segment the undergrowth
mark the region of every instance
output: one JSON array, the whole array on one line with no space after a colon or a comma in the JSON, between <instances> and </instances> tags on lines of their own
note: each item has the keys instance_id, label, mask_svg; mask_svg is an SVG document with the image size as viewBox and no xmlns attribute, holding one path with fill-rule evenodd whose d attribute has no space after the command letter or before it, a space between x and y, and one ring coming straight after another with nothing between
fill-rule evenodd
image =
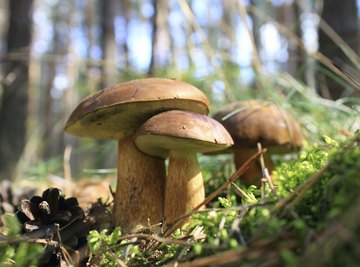
<instances>
[{"instance_id":1,"label":"undergrowth","mask_svg":"<svg viewBox=\"0 0 360 267\"><path fill-rule=\"evenodd\" d=\"M43 249L41 245L28 242L24 239L19 236L21 226L16 217L7 213L6 215L1 216L0 229L0 266L12 266L16 267L25 266L30 266L28 267L36 266L40 256Z\"/></svg>"},{"instance_id":2,"label":"undergrowth","mask_svg":"<svg viewBox=\"0 0 360 267\"><path fill-rule=\"evenodd\" d=\"M138 233L124 235L118 227L112 230L90 231L88 238L88 266L158 266L180 264L179 266L222 266L228 264L241 266L356 266L360 260L360 223L358 219L360 215L360 151L359 147L360 133L346 140L336 141L324 135L323 141L307 148L300 154L298 159L281 163L275 171L276 191L271 190L266 183L262 189L252 186L247 188L238 180L208 204L206 209L193 212L191 220L171 234L157 234L150 228ZM4 214L1 218L0 245L0 266L36 266L45 245L37 240L27 240L21 237L19 224L14 216ZM218 176L214 183L207 183L207 191L211 192L228 178L222 174L231 170L215 170Z\"/></svg>"},{"instance_id":3,"label":"undergrowth","mask_svg":"<svg viewBox=\"0 0 360 267\"><path fill-rule=\"evenodd\" d=\"M91 253L90 264L101 266L119 266L119 261L130 266L152 266L185 262L185 266L197 266L220 265L236 262L236 266L301 266L305 264L309 266L354 266L359 262L360 223L357 219L360 214L359 202L360 178L360 164L359 133L349 140L339 142L325 136L323 142L308 148L300 154L299 159L281 164L275 171L276 193L265 187L265 194L261 194L261 190L253 186L246 188L238 182L231 187L229 193L223 195L210 203L207 209L192 213L192 220L169 236L154 235L151 231L147 234L121 235L119 228L111 233L106 231L91 231L88 240ZM237 194L240 189L242 197Z\"/></svg>"},{"instance_id":4,"label":"undergrowth","mask_svg":"<svg viewBox=\"0 0 360 267\"><path fill-rule=\"evenodd\" d=\"M356 266L360 259L360 223L358 219L360 215L360 151L359 146L360 134L356 133L352 138L340 141L324 136L322 141L301 151L298 159L282 163L275 169L276 190L271 190L266 183L262 189L254 186L246 187L238 180L208 204L206 209L192 212L192 219L181 228L169 234L160 233L155 234L151 227L139 233L129 234L122 234L121 229L90 231L87 239L89 251L87 260L88 266L158 266L180 264L179 266L222 266L228 264L239 266L329 266ZM0 245L0 266L35 266L42 253L44 242L40 240L27 240L21 237L19 224L14 216L4 214L1 218ZM232 170L214 169L218 177L211 183L207 182L207 192L212 192L229 178L223 174ZM221 159L228 163L228 158Z\"/></svg>"}]
</instances>

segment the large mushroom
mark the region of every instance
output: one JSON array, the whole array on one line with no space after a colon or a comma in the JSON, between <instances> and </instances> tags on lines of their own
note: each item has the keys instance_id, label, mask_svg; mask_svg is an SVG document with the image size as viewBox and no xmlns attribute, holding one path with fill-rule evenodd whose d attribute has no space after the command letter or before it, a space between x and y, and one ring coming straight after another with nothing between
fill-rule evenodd
<instances>
[{"instance_id":1,"label":"large mushroom","mask_svg":"<svg viewBox=\"0 0 360 267\"><path fill-rule=\"evenodd\" d=\"M132 232L151 223L159 222L163 215L165 172L165 165L164 160L146 155L137 150L133 142L133 133L145 121L158 113L173 109L190 111L207 115L209 103L205 95L194 86L177 80L158 78L146 78L123 83L101 90L84 99L71 114L66 124L65 129L68 133L82 137L88 137L100 139L118 139L118 171L117 186L113 212L115 224L121 226L124 232Z\"/></svg>"},{"instance_id":2,"label":"large mushroom","mask_svg":"<svg viewBox=\"0 0 360 267\"><path fill-rule=\"evenodd\" d=\"M256 152L257 148L257 143L261 144L263 148L267 148L268 152L264 156L265 165L271 174L274 166L270 155L288 153L300 149L302 145L302 136L298 125L287 112L280 108L276 105L268 101L260 100L251 100L232 103L224 107L212 117L222 123L229 132L234 140L234 145L231 149L234 153L235 168L239 168L250 156ZM262 169L259 163L255 162L241 178L246 183L260 185L260 179L262 176Z\"/></svg>"},{"instance_id":3,"label":"large mushroom","mask_svg":"<svg viewBox=\"0 0 360 267\"><path fill-rule=\"evenodd\" d=\"M135 143L138 148L146 154L164 159L169 157L168 174L165 189L165 200L164 215L166 223L172 223L178 218L201 203L204 199L204 187L203 180L196 153L216 151L225 149L229 147L233 144L232 138L223 126L215 120L206 116L190 112L173 110L161 113L151 118L142 125L137 131L135 135Z\"/></svg>"}]
</instances>

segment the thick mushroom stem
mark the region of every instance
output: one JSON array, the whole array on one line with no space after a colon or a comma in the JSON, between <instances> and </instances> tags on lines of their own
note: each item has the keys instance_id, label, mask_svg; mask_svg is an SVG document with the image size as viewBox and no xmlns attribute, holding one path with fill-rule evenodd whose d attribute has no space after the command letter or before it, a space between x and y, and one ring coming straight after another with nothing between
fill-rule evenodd
<instances>
[{"instance_id":1,"label":"thick mushroom stem","mask_svg":"<svg viewBox=\"0 0 360 267\"><path fill-rule=\"evenodd\" d=\"M154 224L160 222L163 216L164 190L166 176L165 167L165 160L146 155L138 150L134 144L132 135L119 140L118 151L118 171L116 195L114 197L114 207L113 214L115 224L121 226L124 232L134 232L142 227L146 227L150 224Z\"/></svg>"},{"instance_id":2,"label":"thick mushroom stem","mask_svg":"<svg viewBox=\"0 0 360 267\"><path fill-rule=\"evenodd\" d=\"M169 156L168 175L166 182L164 215L166 223L174 223L174 221L186 213L190 211L204 200L205 194L202 175L197 158L196 153L191 152L171 151Z\"/></svg>"},{"instance_id":3,"label":"thick mushroom stem","mask_svg":"<svg viewBox=\"0 0 360 267\"><path fill-rule=\"evenodd\" d=\"M262 168L260 163L261 162L257 160L251 164L249 168L240 178L245 184L250 185L255 185L260 186L261 184L262 172ZM257 150L255 149L235 149L234 158L236 169L240 168L249 158L257 152ZM269 171L270 175L274 168L274 166L273 162L269 153L266 153L263 155L264 159L265 166Z\"/></svg>"}]
</instances>

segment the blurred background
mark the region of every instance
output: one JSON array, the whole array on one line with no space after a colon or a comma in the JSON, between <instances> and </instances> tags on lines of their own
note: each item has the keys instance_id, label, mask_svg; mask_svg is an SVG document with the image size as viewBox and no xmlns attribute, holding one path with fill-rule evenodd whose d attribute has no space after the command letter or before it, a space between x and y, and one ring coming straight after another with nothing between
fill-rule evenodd
<instances>
[{"instance_id":1,"label":"blurred background","mask_svg":"<svg viewBox=\"0 0 360 267\"><path fill-rule=\"evenodd\" d=\"M266 98L286 109L297 118L309 143L315 141L325 134L333 137L351 135L359 126L360 64L360 24L359 15L360 1L348 0L142 0L0 0L0 179L33 178L82 177L90 175L115 175L116 157L116 142L87 140L67 135L63 131L66 119L82 98L104 87L133 79L154 76L174 78L194 84L208 96L211 102L211 114L226 103L253 98Z\"/></svg>"}]
</instances>

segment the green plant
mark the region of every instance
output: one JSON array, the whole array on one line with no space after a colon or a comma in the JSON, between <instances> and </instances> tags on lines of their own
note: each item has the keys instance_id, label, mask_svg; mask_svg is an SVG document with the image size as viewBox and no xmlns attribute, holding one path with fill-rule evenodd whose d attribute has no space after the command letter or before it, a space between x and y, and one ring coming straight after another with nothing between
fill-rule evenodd
<instances>
[{"instance_id":1,"label":"green plant","mask_svg":"<svg viewBox=\"0 0 360 267\"><path fill-rule=\"evenodd\" d=\"M28 242L19 235L21 227L17 219L14 215L6 214L1 217L4 226L0 230L0 266L13 266L17 267L26 266L36 266L43 250L43 248L40 244L30 243Z\"/></svg>"}]
</instances>

